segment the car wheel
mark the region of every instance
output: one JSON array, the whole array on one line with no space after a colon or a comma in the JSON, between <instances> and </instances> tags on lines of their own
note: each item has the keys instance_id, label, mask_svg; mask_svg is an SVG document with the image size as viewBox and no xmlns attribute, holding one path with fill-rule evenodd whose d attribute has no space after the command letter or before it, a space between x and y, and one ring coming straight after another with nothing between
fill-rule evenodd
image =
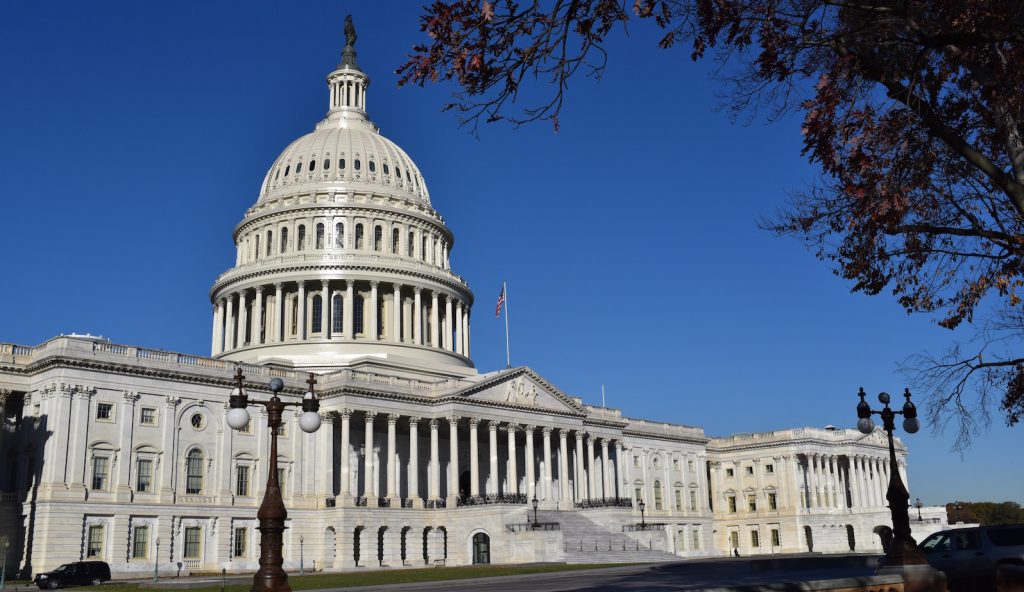
<instances>
[{"instance_id":1,"label":"car wheel","mask_svg":"<svg viewBox=\"0 0 1024 592\"><path fill-rule=\"evenodd\" d=\"M48 589L52 589L51 590L59 588L59 582L56 580L51 579L48 583L47 585Z\"/></svg>"},{"instance_id":2,"label":"car wheel","mask_svg":"<svg viewBox=\"0 0 1024 592\"><path fill-rule=\"evenodd\" d=\"M91 585L94 586L98 586L102 584L102 580L99 578L93 578L91 581Z\"/></svg>"}]
</instances>

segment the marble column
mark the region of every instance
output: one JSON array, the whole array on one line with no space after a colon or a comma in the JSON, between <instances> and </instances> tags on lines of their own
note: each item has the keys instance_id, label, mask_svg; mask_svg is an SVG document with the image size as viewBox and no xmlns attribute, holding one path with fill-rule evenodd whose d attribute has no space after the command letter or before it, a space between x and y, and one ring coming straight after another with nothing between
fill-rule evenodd
<instances>
[{"instance_id":1,"label":"marble column","mask_svg":"<svg viewBox=\"0 0 1024 592\"><path fill-rule=\"evenodd\" d=\"M401 341L402 313L401 284L393 283L392 330L391 341L397 343Z\"/></svg>"},{"instance_id":2,"label":"marble column","mask_svg":"<svg viewBox=\"0 0 1024 592\"><path fill-rule=\"evenodd\" d=\"M597 476L597 472L595 469L595 460L594 437L589 434L586 439L587 450L586 462L588 499L597 499L599 496Z\"/></svg>"},{"instance_id":3,"label":"marble column","mask_svg":"<svg viewBox=\"0 0 1024 592\"><path fill-rule=\"evenodd\" d=\"M624 447L621 440L616 440L616 473L615 480L616 486L614 489L614 496L621 498L628 497L624 490L625 481L624 456Z\"/></svg>"},{"instance_id":4,"label":"marble column","mask_svg":"<svg viewBox=\"0 0 1024 592\"><path fill-rule=\"evenodd\" d=\"M394 504L397 500L400 505L397 483L396 463L397 451L397 436L396 432L399 415L395 414L388 414L387 419L388 456L386 464L387 470L387 498Z\"/></svg>"},{"instance_id":5,"label":"marble column","mask_svg":"<svg viewBox=\"0 0 1024 592\"><path fill-rule=\"evenodd\" d=\"M859 479L856 464L856 455L848 455L849 467L848 481L850 488L852 500L852 508L857 508L861 507L860 494L858 490L858 483Z\"/></svg>"},{"instance_id":6,"label":"marble column","mask_svg":"<svg viewBox=\"0 0 1024 592\"><path fill-rule=\"evenodd\" d=\"M365 414L365 440L364 445L365 449L364 460L364 489L363 494L367 499L367 505L371 507L376 506L376 490L373 473L374 427L374 419L377 412L367 411ZM374 498L371 503L371 498Z\"/></svg>"},{"instance_id":7,"label":"marble column","mask_svg":"<svg viewBox=\"0 0 1024 592\"><path fill-rule=\"evenodd\" d=\"M515 424L507 424L506 429L508 436L508 444L507 448L508 460L508 479L507 477L508 484L507 493L514 495L518 493L518 477L517 464L516 441L516 433L519 427Z\"/></svg>"},{"instance_id":8,"label":"marble column","mask_svg":"<svg viewBox=\"0 0 1024 592\"><path fill-rule=\"evenodd\" d=\"M419 477L418 466L418 427L419 417L410 417L409 422L409 463L408 486L408 497L413 500L414 505L419 504L420 496L418 477Z\"/></svg>"},{"instance_id":9,"label":"marble column","mask_svg":"<svg viewBox=\"0 0 1024 592\"><path fill-rule=\"evenodd\" d=\"M526 485L525 493L528 501L537 498L536 485L534 445L533 437L536 426L528 425L523 428L525 443L524 462L525 466L524 469Z\"/></svg>"},{"instance_id":10,"label":"marble column","mask_svg":"<svg viewBox=\"0 0 1024 592\"><path fill-rule=\"evenodd\" d=\"M552 469L551 438L552 427L547 426L541 427L542 435L542 447L544 467L543 470L543 484L544 500L549 501L553 500L557 497L552 490ZM529 438L532 442L532 433Z\"/></svg>"},{"instance_id":11,"label":"marble column","mask_svg":"<svg viewBox=\"0 0 1024 592\"><path fill-rule=\"evenodd\" d=\"M613 497L611 490L611 476L609 457L608 440L604 438L600 440L602 463L601 461L602 475L602 498L608 498ZM671 484L667 479L666 484L671 488Z\"/></svg>"},{"instance_id":12,"label":"marble column","mask_svg":"<svg viewBox=\"0 0 1024 592\"><path fill-rule=\"evenodd\" d=\"M296 322L297 332L297 339L302 340L306 340L306 302L305 281L301 280L297 282L298 285L298 301L297 312L298 318Z\"/></svg>"},{"instance_id":13,"label":"marble column","mask_svg":"<svg viewBox=\"0 0 1024 592\"><path fill-rule=\"evenodd\" d=\"M432 289L431 294L430 323L431 323L430 330L431 346L435 348L440 348L442 347L439 341L440 328L439 325L438 292Z\"/></svg>"},{"instance_id":14,"label":"marble column","mask_svg":"<svg viewBox=\"0 0 1024 592\"><path fill-rule=\"evenodd\" d=\"M253 336L251 340L253 344L261 344L264 342L263 337L263 286L259 286L255 288L253 323Z\"/></svg>"},{"instance_id":15,"label":"marble column","mask_svg":"<svg viewBox=\"0 0 1024 592\"><path fill-rule=\"evenodd\" d=\"M213 323L211 350L211 355L215 356L219 354L223 351L222 344L223 318L222 320L223 310L223 300L219 300L214 304Z\"/></svg>"},{"instance_id":16,"label":"marble column","mask_svg":"<svg viewBox=\"0 0 1024 592\"><path fill-rule=\"evenodd\" d=\"M371 288L370 305L370 315L366 315L364 309L364 321L368 317L370 326L368 329L364 327L364 337L369 336L368 338L372 340L379 340L379 332L380 324L378 319L379 311L379 295L378 288L379 282L375 280L370 282Z\"/></svg>"},{"instance_id":17,"label":"marble column","mask_svg":"<svg viewBox=\"0 0 1024 592\"><path fill-rule=\"evenodd\" d=\"M559 448L560 452L559 459L559 479L561 492L559 498L562 501L567 502L571 501L569 472L568 447L567 441L569 430L564 428L559 428Z\"/></svg>"},{"instance_id":18,"label":"marble column","mask_svg":"<svg viewBox=\"0 0 1024 592\"><path fill-rule=\"evenodd\" d=\"M246 335L249 324L247 302L247 290L242 290L237 293L239 304L239 308L238 313L239 319L236 338L237 347L243 347L247 344Z\"/></svg>"},{"instance_id":19,"label":"marble column","mask_svg":"<svg viewBox=\"0 0 1024 592\"><path fill-rule=\"evenodd\" d=\"M489 457L490 471L488 479L489 485L487 493L495 496L499 491L498 459L497 432L500 423L491 420L488 424L489 436Z\"/></svg>"},{"instance_id":20,"label":"marble column","mask_svg":"<svg viewBox=\"0 0 1024 592\"><path fill-rule=\"evenodd\" d=\"M479 481L479 465L478 436L477 429L480 420L476 418L469 418L470 436L470 497L477 497L480 495Z\"/></svg>"},{"instance_id":21,"label":"marble column","mask_svg":"<svg viewBox=\"0 0 1024 592\"><path fill-rule=\"evenodd\" d=\"M576 436L575 491L576 489L575 501L582 501L587 498L585 479L585 470L583 465L584 453L583 441L584 437L584 433L577 430Z\"/></svg>"},{"instance_id":22,"label":"marble column","mask_svg":"<svg viewBox=\"0 0 1024 592\"><path fill-rule=\"evenodd\" d=\"M354 296L354 280L345 281L346 287L344 306L344 331L346 339L355 339Z\"/></svg>"},{"instance_id":23,"label":"marble column","mask_svg":"<svg viewBox=\"0 0 1024 592\"><path fill-rule=\"evenodd\" d=\"M446 295L445 298L445 316L443 328L444 328L444 337L442 345L445 350L454 351L453 342L453 318L452 316L453 312L452 301L451 297Z\"/></svg>"},{"instance_id":24,"label":"marble column","mask_svg":"<svg viewBox=\"0 0 1024 592\"><path fill-rule=\"evenodd\" d=\"M234 303L234 296L229 294L226 298L225 331L224 350L229 351L235 348L235 334Z\"/></svg>"},{"instance_id":25,"label":"marble column","mask_svg":"<svg viewBox=\"0 0 1024 592\"><path fill-rule=\"evenodd\" d=\"M464 347L464 355L467 357L471 357L470 326L470 311L468 306L467 306L464 313L465 342Z\"/></svg>"},{"instance_id":26,"label":"marble column","mask_svg":"<svg viewBox=\"0 0 1024 592\"><path fill-rule=\"evenodd\" d=\"M429 491L429 500L440 500L440 469L438 431L438 419L429 419L430 439L430 477L428 485Z\"/></svg>"},{"instance_id":27,"label":"marble column","mask_svg":"<svg viewBox=\"0 0 1024 592\"><path fill-rule=\"evenodd\" d=\"M413 319L413 342L418 345L423 345L422 334L422 310L421 295L422 289L415 285L413 288L414 294Z\"/></svg>"},{"instance_id":28,"label":"marble column","mask_svg":"<svg viewBox=\"0 0 1024 592\"><path fill-rule=\"evenodd\" d=\"M455 343L455 352L461 355L465 355L464 350L465 332L463 306L462 300L456 302L456 306L455 319L457 328L456 329L457 337Z\"/></svg>"},{"instance_id":29,"label":"marble column","mask_svg":"<svg viewBox=\"0 0 1024 592\"><path fill-rule=\"evenodd\" d=\"M322 338L327 339L331 338L330 331L331 326L330 321L331 316L333 313L333 300L329 288L329 280L321 280L321 316L320 333Z\"/></svg>"},{"instance_id":30,"label":"marble column","mask_svg":"<svg viewBox=\"0 0 1024 592\"><path fill-rule=\"evenodd\" d=\"M807 454L808 466L808 474L810 482L808 486L808 508L810 509L818 507L817 494L817 475L816 464L817 454Z\"/></svg>"},{"instance_id":31,"label":"marble column","mask_svg":"<svg viewBox=\"0 0 1024 592\"><path fill-rule=\"evenodd\" d=\"M459 495L459 478L460 480L458 460L459 456L458 447L458 425L460 418L454 415L447 418L449 423L450 453L450 480L449 489L447 497L452 501L451 507L455 507L456 501Z\"/></svg>"},{"instance_id":32,"label":"marble column","mask_svg":"<svg viewBox=\"0 0 1024 592\"><path fill-rule=\"evenodd\" d=\"M274 284L275 290L274 312L273 317L274 321L273 334L273 343L281 343L283 340L283 312L284 308L283 297L283 283L279 282Z\"/></svg>"},{"instance_id":33,"label":"marble column","mask_svg":"<svg viewBox=\"0 0 1024 592\"><path fill-rule=\"evenodd\" d=\"M353 411L349 409L343 409L340 411L341 423L340 461L339 496L343 497L343 501L347 501L346 497L350 495L350 482L351 478L350 467L350 419Z\"/></svg>"}]
</instances>

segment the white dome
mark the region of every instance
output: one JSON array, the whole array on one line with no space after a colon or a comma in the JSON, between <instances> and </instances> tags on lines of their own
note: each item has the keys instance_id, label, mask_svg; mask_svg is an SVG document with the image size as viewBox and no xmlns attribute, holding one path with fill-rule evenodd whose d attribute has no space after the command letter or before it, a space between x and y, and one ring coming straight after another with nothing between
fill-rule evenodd
<instances>
[{"instance_id":1,"label":"white dome","mask_svg":"<svg viewBox=\"0 0 1024 592\"><path fill-rule=\"evenodd\" d=\"M430 203L428 191L419 170L403 149L382 135L371 122L352 113L331 116L319 123L316 130L297 139L284 150L269 169L260 192L260 202L294 194L329 189L340 191L366 191Z\"/></svg>"}]
</instances>

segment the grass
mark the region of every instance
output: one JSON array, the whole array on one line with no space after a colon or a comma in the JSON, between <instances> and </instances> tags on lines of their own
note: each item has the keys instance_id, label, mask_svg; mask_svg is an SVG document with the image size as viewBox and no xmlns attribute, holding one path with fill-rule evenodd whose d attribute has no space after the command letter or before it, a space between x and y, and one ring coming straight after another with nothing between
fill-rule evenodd
<instances>
[{"instance_id":1,"label":"grass","mask_svg":"<svg viewBox=\"0 0 1024 592\"><path fill-rule=\"evenodd\" d=\"M362 571L300 576L289 575L289 583L294 590L307 590L331 588L342 588L375 585L470 579L489 577L574 571L623 566L629 564L533 564L535 565L481 566ZM114 583L95 587L90 586L68 589L73 591L124 592L139 592L140 583ZM247 592L251 587L251 580L242 581L229 579L224 592ZM200 588L181 588L182 592L220 592L221 588L218 584Z\"/></svg>"}]
</instances>

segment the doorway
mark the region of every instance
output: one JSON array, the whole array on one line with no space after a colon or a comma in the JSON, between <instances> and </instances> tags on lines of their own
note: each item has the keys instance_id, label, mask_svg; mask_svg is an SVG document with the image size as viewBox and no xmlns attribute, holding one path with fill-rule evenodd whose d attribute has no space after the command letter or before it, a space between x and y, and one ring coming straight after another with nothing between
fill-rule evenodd
<instances>
[{"instance_id":1,"label":"doorway","mask_svg":"<svg viewBox=\"0 0 1024 592\"><path fill-rule=\"evenodd\" d=\"M486 533L480 532L472 536L472 546L473 554L472 561L474 565L479 564L490 564L490 550L489 537Z\"/></svg>"}]
</instances>

